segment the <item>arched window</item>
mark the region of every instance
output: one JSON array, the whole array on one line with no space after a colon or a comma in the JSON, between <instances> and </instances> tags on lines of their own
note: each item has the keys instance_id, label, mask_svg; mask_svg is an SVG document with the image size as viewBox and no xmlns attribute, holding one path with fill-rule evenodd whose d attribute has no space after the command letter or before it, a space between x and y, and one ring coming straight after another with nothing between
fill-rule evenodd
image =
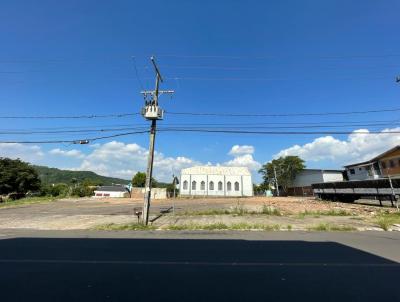
<instances>
[{"instance_id":1,"label":"arched window","mask_svg":"<svg viewBox=\"0 0 400 302\"><path fill-rule=\"evenodd\" d=\"M188 182L185 180L183 183L183 190L187 190L188 188Z\"/></svg>"},{"instance_id":2,"label":"arched window","mask_svg":"<svg viewBox=\"0 0 400 302\"><path fill-rule=\"evenodd\" d=\"M221 191L223 190L223 184L220 180L218 183L218 190Z\"/></svg>"},{"instance_id":3,"label":"arched window","mask_svg":"<svg viewBox=\"0 0 400 302\"><path fill-rule=\"evenodd\" d=\"M215 182L211 181L209 183L209 190L214 190L214 183Z\"/></svg>"},{"instance_id":4,"label":"arched window","mask_svg":"<svg viewBox=\"0 0 400 302\"><path fill-rule=\"evenodd\" d=\"M234 185L235 191L239 191L239 182L235 182Z\"/></svg>"},{"instance_id":5,"label":"arched window","mask_svg":"<svg viewBox=\"0 0 400 302\"><path fill-rule=\"evenodd\" d=\"M196 181L192 181L192 190L196 190Z\"/></svg>"},{"instance_id":6,"label":"arched window","mask_svg":"<svg viewBox=\"0 0 400 302\"><path fill-rule=\"evenodd\" d=\"M203 181L201 181L200 188L200 190L205 190L205 182Z\"/></svg>"},{"instance_id":7,"label":"arched window","mask_svg":"<svg viewBox=\"0 0 400 302\"><path fill-rule=\"evenodd\" d=\"M231 182L228 181L227 184L227 191L231 191L232 190L231 186Z\"/></svg>"}]
</instances>

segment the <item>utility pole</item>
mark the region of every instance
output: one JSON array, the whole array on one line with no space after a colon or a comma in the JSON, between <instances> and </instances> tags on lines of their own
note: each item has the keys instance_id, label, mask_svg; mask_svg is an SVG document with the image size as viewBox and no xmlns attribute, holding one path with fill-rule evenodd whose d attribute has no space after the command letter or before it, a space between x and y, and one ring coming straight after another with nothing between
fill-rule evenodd
<instances>
[{"instance_id":1,"label":"utility pole","mask_svg":"<svg viewBox=\"0 0 400 302\"><path fill-rule=\"evenodd\" d=\"M277 196L281 195L280 194L279 190L279 186L277 177L275 165L273 165L274 175L275 179L275 183L277 192Z\"/></svg>"},{"instance_id":2,"label":"utility pole","mask_svg":"<svg viewBox=\"0 0 400 302\"><path fill-rule=\"evenodd\" d=\"M142 114L144 118L151 121L148 159L146 176L145 189L143 210L142 217L142 223L147 226L149 219L149 214L151 199L152 178L154 155L154 151L156 132L156 121L163 119L164 110L161 109L158 105L158 99L160 95L166 93L171 94L175 92L171 90L163 91L159 90L160 82L164 82L163 81L161 74L156 64L154 56L153 55L150 59L154 67L156 75L155 89L150 91L142 91L145 100L145 104L142 110Z\"/></svg>"}]
</instances>

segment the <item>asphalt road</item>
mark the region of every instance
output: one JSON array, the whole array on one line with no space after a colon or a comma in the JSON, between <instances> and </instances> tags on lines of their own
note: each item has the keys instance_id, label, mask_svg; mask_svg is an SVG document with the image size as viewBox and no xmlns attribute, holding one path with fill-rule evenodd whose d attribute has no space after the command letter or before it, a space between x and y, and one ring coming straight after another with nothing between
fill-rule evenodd
<instances>
[{"instance_id":1,"label":"asphalt road","mask_svg":"<svg viewBox=\"0 0 400 302\"><path fill-rule=\"evenodd\" d=\"M300 301L400 301L400 292L398 288L398 277L400 273L400 234L396 232L356 233L256 232L101 232L76 231L72 232L38 232L17 230L9 233L1 232L0 249L0 301Z\"/></svg>"}]
</instances>

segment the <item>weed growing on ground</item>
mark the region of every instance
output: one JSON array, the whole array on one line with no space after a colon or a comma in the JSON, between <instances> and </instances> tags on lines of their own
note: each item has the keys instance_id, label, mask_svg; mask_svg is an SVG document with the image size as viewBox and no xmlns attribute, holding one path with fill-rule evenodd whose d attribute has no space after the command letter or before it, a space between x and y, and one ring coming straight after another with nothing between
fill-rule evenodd
<instances>
[{"instance_id":1,"label":"weed growing on ground","mask_svg":"<svg viewBox=\"0 0 400 302\"><path fill-rule=\"evenodd\" d=\"M356 229L356 228L349 226L344 226L336 225L325 223L320 223L320 224L313 226L308 227L307 230L312 231L355 231Z\"/></svg>"},{"instance_id":2,"label":"weed growing on ground","mask_svg":"<svg viewBox=\"0 0 400 302\"><path fill-rule=\"evenodd\" d=\"M393 224L400 223L400 212L395 213L391 213L385 212L386 213L382 213L377 216L376 221L377 225L383 229L383 230L388 231Z\"/></svg>"},{"instance_id":3,"label":"weed growing on ground","mask_svg":"<svg viewBox=\"0 0 400 302\"><path fill-rule=\"evenodd\" d=\"M267 215L280 216L281 216L281 212L276 208L269 206L268 206L264 204L261 210L261 214Z\"/></svg>"},{"instance_id":4,"label":"weed growing on ground","mask_svg":"<svg viewBox=\"0 0 400 302\"><path fill-rule=\"evenodd\" d=\"M130 224L117 224L111 223L109 224L101 225L94 228L96 230L109 230L107 231L116 230L116 231L123 230L153 230L157 229L153 226L151 225L145 225L136 223Z\"/></svg>"},{"instance_id":5,"label":"weed growing on ground","mask_svg":"<svg viewBox=\"0 0 400 302\"><path fill-rule=\"evenodd\" d=\"M239 216L243 216L243 215L248 213L248 212L244 207L242 203L238 200L237 199L237 203L236 206L232 209L231 214L237 215Z\"/></svg>"},{"instance_id":6,"label":"weed growing on ground","mask_svg":"<svg viewBox=\"0 0 400 302\"><path fill-rule=\"evenodd\" d=\"M17 200L6 199L2 202L0 204L0 208L3 207L10 207L22 205L36 204L39 203L48 203L53 202L60 198L56 197L48 196L44 196L42 197L28 197Z\"/></svg>"},{"instance_id":7,"label":"weed growing on ground","mask_svg":"<svg viewBox=\"0 0 400 302\"><path fill-rule=\"evenodd\" d=\"M351 216L352 214L346 211L341 209L339 210L331 209L333 210L325 211L312 211L306 210L298 214L299 219L300 218L304 218L307 216L311 216L315 218L319 218L321 216Z\"/></svg>"},{"instance_id":8,"label":"weed growing on ground","mask_svg":"<svg viewBox=\"0 0 400 302\"><path fill-rule=\"evenodd\" d=\"M280 230L280 226L276 224L276 225L251 224L245 223L240 223L232 224L228 225L223 223L201 224L190 223L192 224L170 225L164 229L171 230L260 230L271 231Z\"/></svg>"}]
</instances>

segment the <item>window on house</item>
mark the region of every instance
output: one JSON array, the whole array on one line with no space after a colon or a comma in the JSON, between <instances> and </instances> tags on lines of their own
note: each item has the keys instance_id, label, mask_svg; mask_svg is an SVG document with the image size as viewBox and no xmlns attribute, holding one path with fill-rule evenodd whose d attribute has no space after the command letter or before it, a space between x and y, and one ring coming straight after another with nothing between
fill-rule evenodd
<instances>
[{"instance_id":1,"label":"window on house","mask_svg":"<svg viewBox=\"0 0 400 302\"><path fill-rule=\"evenodd\" d=\"M214 183L215 182L211 181L209 183L209 190L214 190Z\"/></svg>"},{"instance_id":2,"label":"window on house","mask_svg":"<svg viewBox=\"0 0 400 302\"><path fill-rule=\"evenodd\" d=\"M187 190L188 188L188 182L185 180L183 183L183 190Z\"/></svg>"},{"instance_id":3,"label":"window on house","mask_svg":"<svg viewBox=\"0 0 400 302\"><path fill-rule=\"evenodd\" d=\"M355 170L354 169L350 169L350 174L355 174Z\"/></svg>"},{"instance_id":4,"label":"window on house","mask_svg":"<svg viewBox=\"0 0 400 302\"><path fill-rule=\"evenodd\" d=\"M223 184L220 180L218 183L218 190L221 191L223 190Z\"/></svg>"},{"instance_id":5,"label":"window on house","mask_svg":"<svg viewBox=\"0 0 400 302\"><path fill-rule=\"evenodd\" d=\"M389 163L390 168L394 168L395 167L395 163L394 160L390 160Z\"/></svg>"},{"instance_id":6,"label":"window on house","mask_svg":"<svg viewBox=\"0 0 400 302\"><path fill-rule=\"evenodd\" d=\"M192 181L192 190L196 190L196 181Z\"/></svg>"},{"instance_id":7,"label":"window on house","mask_svg":"<svg viewBox=\"0 0 400 302\"><path fill-rule=\"evenodd\" d=\"M235 191L239 191L239 182L235 182L234 185Z\"/></svg>"},{"instance_id":8,"label":"window on house","mask_svg":"<svg viewBox=\"0 0 400 302\"><path fill-rule=\"evenodd\" d=\"M228 181L227 184L227 191L231 191L232 190L231 186L231 182Z\"/></svg>"},{"instance_id":9,"label":"window on house","mask_svg":"<svg viewBox=\"0 0 400 302\"><path fill-rule=\"evenodd\" d=\"M382 168L385 169L386 169L386 162L382 161L381 164Z\"/></svg>"},{"instance_id":10,"label":"window on house","mask_svg":"<svg viewBox=\"0 0 400 302\"><path fill-rule=\"evenodd\" d=\"M363 170L362 169L362 167L359 167L359 171Z\"/></svg>"},{"instance_id":11,"label":"window on house","mask_svg":"<svg viewBox=\"0 0 400 302\"><path fill-rule=\"evenodd\" d=\"M201 181L200 188L200 190L205 190L205 182L203 181Z\"/></svg>"}]
</instances>

